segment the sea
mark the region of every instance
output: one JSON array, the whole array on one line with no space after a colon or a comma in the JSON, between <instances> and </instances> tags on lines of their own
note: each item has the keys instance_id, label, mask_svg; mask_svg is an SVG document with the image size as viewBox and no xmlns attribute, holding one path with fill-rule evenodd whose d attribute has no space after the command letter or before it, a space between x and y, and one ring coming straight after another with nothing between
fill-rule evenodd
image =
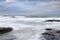
<instances>
[{"instance_id":1,"label":"sea","mask_svg":"<svg viewBox=\"0 0 60 40\"><path fill-rule=\"evenodd\" d=\"M0 40L42 40L41 35L42 37L41 32L42 34L45 30L47 28L60 29L60 22L45 22L46 20L55 19L59 20L60 18L58 17L44 17L46 18L42 17L38 17L40 18L35 17L34 19L34 17L30 17L20 16L0 16L0 27L12 27L13 29L11 32L3 34L0 34Z\"/></svg>"}]
</instances>

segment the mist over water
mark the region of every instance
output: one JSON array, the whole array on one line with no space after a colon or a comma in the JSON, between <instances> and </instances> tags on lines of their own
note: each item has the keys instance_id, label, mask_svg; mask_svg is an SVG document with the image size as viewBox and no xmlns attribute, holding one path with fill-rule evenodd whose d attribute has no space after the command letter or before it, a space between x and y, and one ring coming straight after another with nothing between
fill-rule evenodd
<instances>
[{"instance_id":1,"label":"mist over water","mask_svg":"<svg viewBox=\"0 0 60 40\"><path fill-rule=\"evenodd\" d=\"M52 19L60 19L60 18L28 18L19 16L15 16L15 18L14 18L10 16L8 17L9 16L6 17L0 16L0 27L12 27L13 29L13 31L2 35L0 37L1 40L6 40L4 39L8 40L6 39L11 40L13 39L18 40L43 40L39 37L41 37L41 33L45 31L45 28L52 28L59 29L60 27L59 28L60 24L59 26L60 22L44 22L45 20Z\"/></svg>"}]
</instances>

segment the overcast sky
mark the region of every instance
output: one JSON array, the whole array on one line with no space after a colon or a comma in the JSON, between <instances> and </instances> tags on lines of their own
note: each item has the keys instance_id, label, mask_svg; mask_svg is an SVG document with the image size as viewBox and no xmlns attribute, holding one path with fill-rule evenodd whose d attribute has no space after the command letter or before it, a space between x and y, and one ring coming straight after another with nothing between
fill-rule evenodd
<instances>
[{"instance_id":1,"label":"overcast sky","mask_svg":"<svg viewBox=\"0 0 60 40\"><path fill-rule=\"evenodd\" d=\"M46 15L49 16L47 15L54 16L60 16L60 0L0 0L0 14L8 14L21 15L38 15L42 16Z\"/></svg>"}]
</instances>

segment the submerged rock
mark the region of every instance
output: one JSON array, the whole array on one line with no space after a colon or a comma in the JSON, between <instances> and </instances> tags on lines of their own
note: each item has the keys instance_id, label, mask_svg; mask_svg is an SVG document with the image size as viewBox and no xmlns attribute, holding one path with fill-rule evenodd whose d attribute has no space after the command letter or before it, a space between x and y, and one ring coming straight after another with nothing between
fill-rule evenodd
<instances>
[{"instance_id":1,"label":"submerged rock","mask_svg":"<svg viewBox=\"0 0 60 40\"><path fill-rule=\"evenodd\" d=\"M60 35L59 37L60 33L60 30L57 30L48 28L48 29L44 29L46 30L45 32L40 35L42 35L42 39L43 38L46 40L60 40ZM47 30L49 31L48 33ZM50 32L50 30L51 30L51 31ZM53 30L54 30L54 31L53 32Z\"/></svg>"},{"instance_id":2,"label":"submerged rock","mask_svg":"<svg viewBox=\"0 0 60 40\"><path fill-rule=\"evenodd\" d=\"M0 27L0 34L3 34L9 32L13 30L13 28L9 27Z\"/></svg>"},{"instance_id":3,"label":"submerged rock","mask_svg":"<svg viewBox=\"0 0 60 40\"><path fill-rule=\"evenodd\" d=\"M54 36L54 34L48 33L42 33L42 35L47 35Z\"/></svg>"},{"instance_id":4,"label":"submerged rock","mask_svg":"<svg viewBox=\"0 0 60 40\"><path fill-rule=\"evenodd\" d=\"M44 22L60 22L60 20L57 20L53 19L51 20L47 20Z\"/></svg>"},{"instance_id":5,"label":"submerged rock","mask_svg":"<svg viewBox=\"0 0 60 40\"><path fill-rule=\"evenodd\" d=\"M42 34L45 39L46 40L52 40L56 39L56 36L50 33L44 33Z\"/></svg>"},{"instance_id":6,"label":"submerged rock","mask_svg":"<svg viewBox=\"0 0 60 40\"><path fill-rule=\"evenodd\" d=\"M15 18L15 16L11 16L11 18Z\"/></svg>"},{"instance_id":7,"label":"submerged rock","mask_svg":"<svg viewBox=\"0 0 60 40\"><path fill-rule=\"evenodd\" d=\"M60 30L57 30L56 33L60 33Z\"/></svg>"}]
</instances>

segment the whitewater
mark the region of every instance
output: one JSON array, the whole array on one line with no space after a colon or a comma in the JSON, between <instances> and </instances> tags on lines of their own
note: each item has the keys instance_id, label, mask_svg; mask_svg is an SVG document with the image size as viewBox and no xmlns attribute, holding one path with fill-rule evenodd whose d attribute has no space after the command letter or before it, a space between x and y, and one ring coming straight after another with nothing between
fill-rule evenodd
<instances>
[{"instance_id":1,"label":"whitewater","mask_svg":"<svg viewBox=\"0 0 60 40\"><path fill-rule=\"evenodd\" d=\"M0 16L0 27L12 27L13 29L13 31L2 35L0 33L0 40L8 40L6 39L11 40L42 40L41 35L42 37L41 32L42 34L45 30L47 28L60 29L60 22L45 22L45 20L52 19L60 19L60 18L51 18L53 17L49 18L29 18L22 16L15 16L15 18L14 18L10 16L5 16L7 17L3 16Z\"/></svg>"}]
</instances>

